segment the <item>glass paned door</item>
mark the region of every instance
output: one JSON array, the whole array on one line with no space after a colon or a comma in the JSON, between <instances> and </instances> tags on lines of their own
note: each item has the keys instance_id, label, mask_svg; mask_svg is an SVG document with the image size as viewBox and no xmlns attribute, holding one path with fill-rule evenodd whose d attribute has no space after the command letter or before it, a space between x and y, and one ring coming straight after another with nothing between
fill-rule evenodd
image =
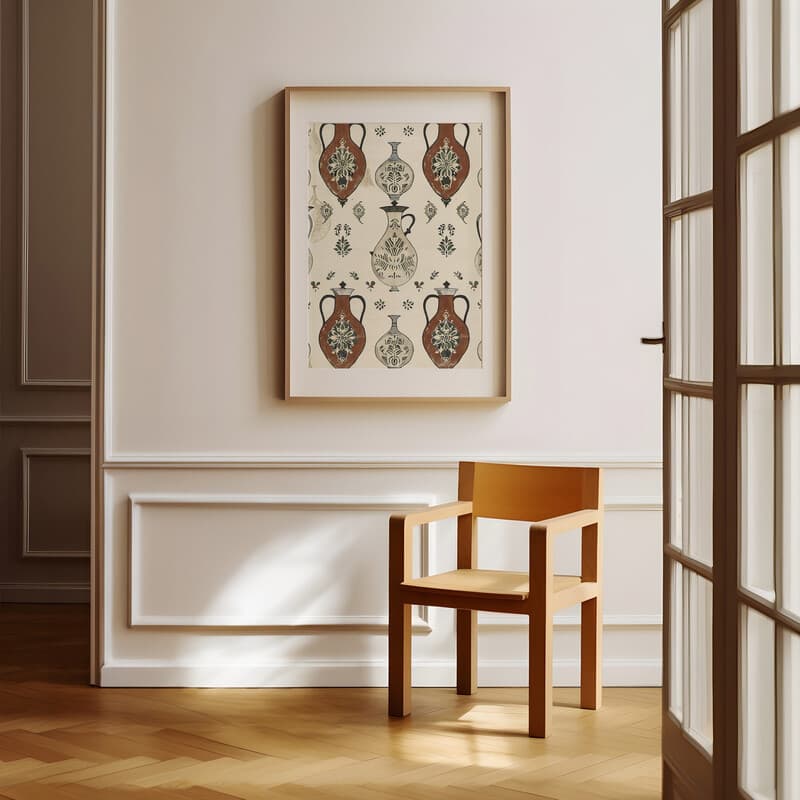
<instances>
[{"instance_id":1,"label":"glass paned door","mask_svg":"<svg viewBox=\"0 0 800 800\"><path fill-rule=\"evenodd\" d=\"M732 603L737 604L740 681L738 687L738 747L740 756L736 787L740 796L763 800L793 800L800 797L800 733L798 658L800 654L800 400L800 144L800 0L738 0L738 95L740 126L735 148L738 161L739 287L739 356L736 368L739 426L739 520L737 583Z\"/></svg>"},{"instance_id":2,"label":"glass paned door","mask_svg":"<svg viewBox=\"0 0 800 800\"><path fill-rule=\"evenodd\" d=\"M800 800L800 0L663 0L664 171L663 175L665 356L664 371L664 708L663 725L664 797L668 800Z\"/></svg>"},{"instance_id":3,"label":"glass paned door","mask_svg":"<svg viewBox=\"0 0 800 800\"><path fill-rule=\"evenodd\" d=\"M664 126L664 200L665 332L664 387L665 526L664 549L665 683L664 724L665 797L690 797L694 787L711 796L713 781L714 728L713 643L714 565L713 560L714 296L713 114L712 40L714 3L722 0L665 3L663 24Z\"/></svg>"}]
</instances>

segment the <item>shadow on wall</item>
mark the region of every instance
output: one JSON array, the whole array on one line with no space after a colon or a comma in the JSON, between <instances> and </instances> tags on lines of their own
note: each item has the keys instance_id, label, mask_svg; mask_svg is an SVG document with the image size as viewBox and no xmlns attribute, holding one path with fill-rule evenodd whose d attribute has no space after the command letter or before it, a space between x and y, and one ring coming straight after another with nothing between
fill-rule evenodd
<instances>
[{"instance_id":1,"label":"shadow on wall","mask_svg":"<svg viewBox=\"0 0 800 800\"><path fill-rule=\"evenodd\" d=\"M256 259L254 275L254 301L256 308L259 382L262 389L262 406L269 406L268 399L283 399L284 393L284 259L284 96L282 91L274 95L256 108L252 116L253 166L251 173L253 181L253 226Z\"/></svg>"},{"instance_id":2,"label":"shadow on wall","mask_svg":"<svg viewBox=\"0 0 800 800\"><path fill-rule=\"evenodd\" d=\"M206 534L219 538L220 531L216 523L193 533L193 552L199 557L193 562L185 557L181 578L167 585L178 617L188 608L190 616L213 619L249 616L307 618L387 615L387 581L388 535L378 536L374 547L363 547L364 530L345 519L334 523L320 519L309 523L298 519L298 525L281 523L255 548L242 547L219 553L211 568L201 557L209 552L202 542ZM306 681L315 686L331 682L330 661L319 662L320 637L330 637L352 676L354 662L368 662L357 685L370 684L373 660L386 658L386 632L383 625L349 631L338 626L326 625L224 626L182 625L139 628L159 637L159 659L181 666L190 664L215 669L214 685L241 685L242 670L246 670L253 683L290 686ZM161 563L166 571L156 579L162 586L175 558L164 556L162 537L154 537L158 542ZM216 588L203 605L198 602L203 588L212 584ZM197 597L185 599L186 584L199 588Z\"/></svg>"}]
</instances>

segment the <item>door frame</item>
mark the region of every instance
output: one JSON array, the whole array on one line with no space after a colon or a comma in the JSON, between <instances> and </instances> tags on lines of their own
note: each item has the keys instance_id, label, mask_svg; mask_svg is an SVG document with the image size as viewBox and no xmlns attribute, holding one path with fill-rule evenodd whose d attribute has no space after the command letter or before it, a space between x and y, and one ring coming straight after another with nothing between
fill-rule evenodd
<instances>
[{"instance_id":1,"label":"door frame","mask_svg":"<svg viewBox=\"0 0 800 800\"><path fill-rule=\"evenodd\" d=\"M103 535L104 523L103 517L104 499L103 465L105 449L105 337L106 285L105 272L107 239L106 228L107 82L107 52L108 0L93 0L93 65L92 218L93 222L92 285L91 458L90 608L90 645L89 662L90 684L100 685L104 656L103 613L105 582Z\"/></svg>"}]
</instances>

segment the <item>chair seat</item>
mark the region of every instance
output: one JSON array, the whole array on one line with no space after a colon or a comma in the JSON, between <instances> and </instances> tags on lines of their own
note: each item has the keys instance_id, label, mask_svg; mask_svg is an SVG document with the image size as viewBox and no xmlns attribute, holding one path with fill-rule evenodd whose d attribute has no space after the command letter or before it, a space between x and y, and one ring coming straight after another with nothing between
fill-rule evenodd
<instances>
[{"instance_id":1,"label":"chair seat","mask_svg":"<svg viewBox=\"0 0 800 800\"><path fill-rule=\"evenodd\" d=\"M446 594L457 593L479 597L491 597L495 599L522 600L527 599L530 593L528 573L474 569L459 569L425 577L404 580L401 586L430 592ZM582 579L578 576L564 575L553 575L553 594L579 586Z\"/></svg>"}]
</instances>

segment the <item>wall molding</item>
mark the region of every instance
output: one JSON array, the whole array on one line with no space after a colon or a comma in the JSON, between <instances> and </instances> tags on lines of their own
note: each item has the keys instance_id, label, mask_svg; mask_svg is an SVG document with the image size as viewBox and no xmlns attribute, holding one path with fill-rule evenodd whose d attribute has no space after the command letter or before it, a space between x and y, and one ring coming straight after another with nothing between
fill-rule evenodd
<instances>
[{"instance_id":1,"label":"wall molding","mask_svg":"<svg viewBox=\"0 0 800 800\"><path fill-rule=\"evenodd\" d=\"M22 499L23 503L22 518L22 558L89 558L91 554L89 549L72 551L64 550L51 550L45 551L32 549L30 539L30 511L31 459L36 457L49 456L59 456L87 458L91 456L91 448L68 448L49 447L45 448L20 448L22 463Z\"/></svg>"},{"instance_id":2,"label":"wall molding","mask_svg":"<svg viewBox=\"0 0 800 800\"><path fill-rule=\"evenodd\" d=\"M233 622L231 618L211 615L195 616L146 615L137 613L138 603L136 574L141 567L137 555L137 544L141 536L141 508L147 505L196 506L266 506L273 510L311 511L410 511L429 506L435 502L435 496L336 496L173 493L135 493L129 495L128 576L128 626L132 628L251 629L249 628L290 630L305 629L345 630L354 631L384 630L388 628L388 617L378 615L318 615L237 617ZM431 631L428 608L415 606L412 615L412 630L418 633L427 633ZM420 550L422 575L428 574L429 554L429 532L427 524L420 529Z\"/></svg>"},{"instance_id":3,"label":"wall molding","mask_svg":"<svg viewBox=\"0 0 800 800\"><path fill-rule=\"evenodd\" d=\"M225 455L203 454L144 454L120 453L107 458L102 465L103 469L187 469L210 468L277 469L430 469L457 470L459 461L451 456L404 455L390 456L347 456L313 455L290 457L283 455L255 457L251 454L231 454ZM643 460L628 456L579 455L566 457L549 454L522 455L513 456L481 455L470 456L469 460L500 463L545 464L556 466L597 466L610 470L662 470L663 462L659 459L647 459Z\"/></svg>"},{"instance_id":4,"label":"wall molding","mask_svg":"<svg viewBox=\"0 0 800 800\"><path fill-rule=\"evenodd\" d=\"M53 582L17 583L0 583L0 603L89 603L90 588L88 583L70 584Z\"/></svg>"},{"instance_id":5,"label":"wall molding","mask_svg":"<svg viewBox=\"0 0 800 800\"><path fill-rule=\"evenodd\" d=\"M229 687L234 688L337 687L387 687L387 668L385 659L361 660L288 660L250 665L235 664L179 665L149 660L112 662L102 666L101 685L107 687ZM606 659L603 663L603 686L661 686L662 665L661 658L644 659ZM528 665L526 660L480 660L478 666L478 686L524 687L528 685ZM418 687L453 687L455 683L455 660L429 661L415 659L412 668L412 683ZM579 659L555 659L553 667L553 682L555 686L579 686Z\"/></svg>"},{"instance_id":6,"label":"wall molding","mask_svg":"<svg viewBox=\"0 0 800 800\"><path fill-rule=\"evenodd\" d=\"M0 414L0 424L13 424L46 423L56 424L65 423L72 423L91 424L91 416L77 415L20 415Z\"/></svg>"},{"instance_id":7,"label":"wall molding","mask_svg":"<svg viewBox=\"0 0 800 800\"><path fill-rule=\"evenodd\" d=\"M29 348L28 341L29 319L29 239L30 217L30 177L29 173L30 151L30 5L29 0L22 0L21 9L21 185L21 230L20 284L20 387L44 387L57 388L76 387L80 388L91 387L91 378L31 378L29 370Z\"/></svg>"}]
</instances>

